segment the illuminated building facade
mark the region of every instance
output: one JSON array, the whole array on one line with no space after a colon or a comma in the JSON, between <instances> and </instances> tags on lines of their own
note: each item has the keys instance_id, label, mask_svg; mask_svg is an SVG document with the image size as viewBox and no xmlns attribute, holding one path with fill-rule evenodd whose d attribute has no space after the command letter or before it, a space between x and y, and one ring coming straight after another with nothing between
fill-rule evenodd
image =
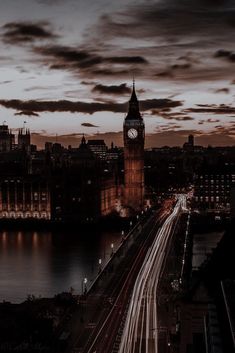
<instances>
[{"instance_id":1,"label":"illuminated building facade","mask_svg":"<svg viewBox=\"0 0 235 353\"><path fill-rule=\"evenodd\" d=\"M2 178L0 181L0 219L14 219L19 218L23 219L27 218L28 219L32 218L37 219L44 219L48 220L51 219L50 193L48 183L40 177L32 176L23 177L14 177Z\"/></svg>"},{"instance_id":2,"label":"illuminated building facade","mask_svg":"<svg viewBox=\"0 0 235 353\"><path fill-rule=\"evenodd\" d=\"M108 149L106 145L104 140L88 140L87 145L88 143L88 146L93 153L101 159L104 160L106 159L107 151Z\"/></svg>"},{"instance_id":3,"label":"illuminated building facade","mask_svg":"<svg viewBox=\"0 0 235 353\"><path fill-rule=\"evenodd\" d=\"M129 102L129 110L127 115L124 121L123 131L124 139L124 177L125 193L124 197L125 201L125 206L134 212L138 211L142 209L144 204L144 151L145 133L145 129L144 122L139 110L139 104L136 95L134 82L133 84L133 89L130 101Z\"/></svg>"},{"instance_id":4,"label":"illuminated building facade","mask_svg":"<svg viewBox=\"0 0 235 353\"><path fill-rule=\"evenodd\" d=\"M223 168L225 169L213 170L208 170L197 174L195 182L194 201L194 207L199 210L207 211L212 212L225 212L229 213L231 208L232 192L235 186L235 171L232 171L231 168Z\"/></svg>"}]
</instances>

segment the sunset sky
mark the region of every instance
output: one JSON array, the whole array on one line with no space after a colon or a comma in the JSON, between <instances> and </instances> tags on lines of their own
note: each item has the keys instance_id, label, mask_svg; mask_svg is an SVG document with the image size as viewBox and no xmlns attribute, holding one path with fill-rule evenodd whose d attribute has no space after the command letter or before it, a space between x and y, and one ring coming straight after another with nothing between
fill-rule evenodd
<instances>
[{"instance_id":1,"label":"sunset sky","mask_svg":"<svg viewBox=\"0 0 235 353\"><path fill-rule=\"evenodd\" d=\"M130 95L133 75L135 76L137 92L146 127L146 147L168 145L181 145L189 133L195 133L197 144L232 145L235 141L235 48L234 44L235 32L235 0L140 0L136 1L128 0L9 0L0 2L0 104L1 124L4 120L14 130L22 127L25 120L33 135L33 142L41 147L45 141L54 141L58 134L57 140L63 144L77 146L83 132L88 137L104 138L109 145L111 141L122 146L122 125Z\"/></svg>"}]
</instances>

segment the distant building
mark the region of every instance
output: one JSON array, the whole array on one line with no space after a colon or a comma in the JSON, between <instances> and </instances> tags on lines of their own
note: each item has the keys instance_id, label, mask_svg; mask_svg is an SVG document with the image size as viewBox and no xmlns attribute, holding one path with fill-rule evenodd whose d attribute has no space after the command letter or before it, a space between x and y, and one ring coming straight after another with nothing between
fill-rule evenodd
<instances>
[{"instance_id":1,"label":"distant building","mask_svg":"<svg viewBox=\"0 0 235 353\"><path fill-rule=\"evenodd\" d=\"M98 139L96 140L88 140L87 144L88 146L94 154L100 158L101 160L105 160L106 159L107 149L108 151L107 145L106 145L104 140L100 140Z\"/></svg>"},{"instance_id":2,"label":"distant building","mask_svg":"<svg viewBox=\"0 0 235 353\"><path fill-rule=\"evenodd\" d=\"M30 147L31 141L30 130L28 129L19 129L18 136L18 148L19 150L30 151Z\"/></svg>"},{"instance_id":3,"label":"distant building","mask_svg":"<svg viewBox=\"0 0 235 353\"><path fill-rule=\"evenodd\" d=\"M12 134L11 130L9 130L8 125L3 125L5 124L1 125L0 126L0 152L8 152L12 150L15 142L15 136L16 135Z\"/></svg>"},{"instance_id":4,"label":"distant building","mask_svg":"<svg viewBox=\"0 0 235 353\"><path fill-rule=\"evenodd\" d=\"M235 218L235 182L233 186L232 185L231 194L231 201L230 210L231 218Z\"/></svg>"},{"instance_id":5,"label":"distant building","mask_svg":"<svg viewBox=\"0 0 235 353\"><path fill-rule=\"evenodd\" d=\"M113 171L106 169L106 164L104 160L97 158L95 153L91 150L83 135L79 148L75 149L70 149L67 159L67 167L65 160L61 165L59 169L55 168L52 172L51 201L52 201L52 218L57 221L79 221L83 223L92 222L104 216L106 216L116 211L118 189L117 180Z\"/></svg>"},{"instance_id":6,"label":"distant building","mask_svg":"<svg viewBox=\"0 0 235 353\"><path fill-rule=\"evenodd\" d=\"M120 156L122 152L123 151L119 148L115 146L115 148L112 142L111 146L110 150L109 148L106 155L106 159L109 161L116 161Z\"/></svg>"},{"instance_id":7,"label":"distant building","mask_svg":"<svg viewBox=\"0 0 235 353\"><path fill-rule=\"evenodd\" d=\"M189 135L188 137L188 141L184 143L183 148L185 151L189 152L193 152L194 150L194 137L193 135Z\"/></svg>"},{"instance_id":8,"label":"distant building","mask_svg":"<svg viewBox=\"0 0 235 353\"><path fill-rule=\"evenodd\" d=\"M193 147L194 145L194 136L193 135L189 135L188 138L188 144Z\"/></svg>"},{"instance_id":9,"label":"distant building","mask_svg":"<svg viewBox=\"0 0 235 353\"><path fill-rule=\"evenodd\" d=\"M235 186L235 170L232 168L221 167L219 168L207 168L196 175L195 183L194 200L194 207L199 210L210 212L215 212L217 211L229 213L231 209L232 191Z\"/></svg>"}]
</instances>

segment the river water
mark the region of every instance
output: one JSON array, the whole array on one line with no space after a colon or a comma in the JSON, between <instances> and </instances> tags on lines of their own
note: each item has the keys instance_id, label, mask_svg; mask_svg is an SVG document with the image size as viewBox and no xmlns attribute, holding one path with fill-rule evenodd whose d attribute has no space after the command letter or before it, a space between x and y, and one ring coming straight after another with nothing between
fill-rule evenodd
<instances>
[{"instance_id":1,"label":"river water","mask_svg":"<svg viewBox=\"0 0 235 353\"><path fill-rule=\"evenodd\" d=\"M33 232L31 231L0 231L0 301L6 300L16 303L26 300L28 294L45 297L51 297L63 291L68 291L72 286L77 294L81 293L84 278L87 278L89 286L97 275L99 270L110 258L112 251L111 244L113 244L114 250L119 246L121 239L121 232L75 232L65 234L42 231ZM103 262L99 266L99 258Z\"/></svg>"}]
</instances>

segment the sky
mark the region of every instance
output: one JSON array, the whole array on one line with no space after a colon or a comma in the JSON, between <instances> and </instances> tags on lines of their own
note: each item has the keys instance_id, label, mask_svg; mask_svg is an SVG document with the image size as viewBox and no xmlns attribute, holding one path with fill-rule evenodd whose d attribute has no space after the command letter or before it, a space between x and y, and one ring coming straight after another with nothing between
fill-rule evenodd
<instances>
[{"instance_id":1,"label":"sky","mask_svg":"<svg viewBox=\"0 0 235 353\"><path fill-rule=\"evenodd\" d=\"M194 133L196 144L209 145L235 145L235 50L234 46L235 28L235 0L118 0L9 0L0 2L0 125L4 122L15 132L25 124L32 131L32 142L42 147L46 141L58 141L65 145L78 146L83 132L87 138L102 138L109 144L113 141L117 145L122 146L122 128L131 91L133 75L135 77L137 93L146 128L146 147L153 147L182 145L189 134Z\"/></svg>"}]
</instances>

